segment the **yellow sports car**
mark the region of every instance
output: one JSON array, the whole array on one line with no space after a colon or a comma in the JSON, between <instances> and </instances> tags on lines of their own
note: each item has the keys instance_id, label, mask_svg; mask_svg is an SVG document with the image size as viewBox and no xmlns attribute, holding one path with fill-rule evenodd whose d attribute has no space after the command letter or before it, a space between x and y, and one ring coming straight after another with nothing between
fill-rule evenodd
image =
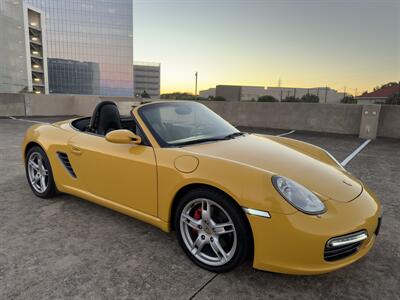
<instances>
[{"instance_id":1,"label":"yellow sports car","mask_svg":"<svg viewBox=\"0 0 400 300\"><path fill-rule=\"evenodd\" d=\"M195 102L175 101L147 103L134 108L129 117L121 117L115 103L107 101L98 104L92 116L50 124L34 125L27 130L23 145L23 152L28 182L34 194L40 197L51 197L60 192L77 196L107 207L149 223L167 232L175 230L179 242L187 256L198 265L210 271L221 272L231 270L248 258L252 259L254 268L276 272L295 274L315 274L328 272L346 266L364 256L373 246L380 227L381 205L372 192L362 183L345 170L329 153L318 147L288 138L272 136L263 137L241 132L203 105Z\"/></svg>"}]
</instances>

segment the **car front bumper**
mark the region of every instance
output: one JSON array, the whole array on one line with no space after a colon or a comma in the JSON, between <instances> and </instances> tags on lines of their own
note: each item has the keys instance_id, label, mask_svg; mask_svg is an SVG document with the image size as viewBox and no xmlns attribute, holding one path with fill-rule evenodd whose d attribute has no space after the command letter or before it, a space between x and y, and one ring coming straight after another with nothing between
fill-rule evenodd
<instances>
[{"instance_id":1,"label":"car front bumper","mask_svg":"<svg viewBox=\"0 0 400 300\"><path fill-rule=\"evenodd\" d=\"M342 203L327 201L327 212L319 216L312 216L299 212L289 215L272 213L270 218L247 215L253 232L254 244L254 256L253 267L257 269L288 274L315 274L326 273L346 266L366 255L373 245L375 241L381 210L379 202L368 190L364 190L360 196L350 202ZM368 237L360 243L355 252L345 257L332 261L325 260L324 253L327 242L333 238L358 232L364 230L368 233Z\"/></svg>"}]
</instances>

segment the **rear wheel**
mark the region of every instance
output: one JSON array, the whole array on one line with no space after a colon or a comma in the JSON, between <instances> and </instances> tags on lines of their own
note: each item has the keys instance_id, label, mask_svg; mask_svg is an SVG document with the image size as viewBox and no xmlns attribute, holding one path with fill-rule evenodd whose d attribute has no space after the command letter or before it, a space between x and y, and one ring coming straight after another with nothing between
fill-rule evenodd
<instances>
[{"instance_id":1,"label":"rear wheel","mask_svg":"<svg viewBox=\"0 0 400 300\"><path fill-rule=\"evenodd\" d=\"M242 263L249 254L251 242L249 229L244 219L243 214L236 206L231 199L222 193L209 189L202 189L192 190L182 198L177 207L175 222L175 227L179 243L190 259L203 268L215 272L225 272L230 270Z\"/></svg>"},{"instance_id":2,"label":"rear wheel","mask_svg":"<svg viewBox=\"0 0 400 300\"><path fill-rule=\"evenodd\" d=\"M35 195L44 198L48 198L56 195L56 188L50 163L47 156L43 150L37 146L33 146L27 153L25 161L26 163L26 171L28 182L31 188Z\"/></svg>"}]
</instances>

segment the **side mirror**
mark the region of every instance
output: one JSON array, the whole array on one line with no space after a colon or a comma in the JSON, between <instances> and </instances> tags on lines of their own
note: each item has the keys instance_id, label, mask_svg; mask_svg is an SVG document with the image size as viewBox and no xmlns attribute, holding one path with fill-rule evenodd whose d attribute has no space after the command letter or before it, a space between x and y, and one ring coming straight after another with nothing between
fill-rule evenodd
<instances>
[{"instance_id":1,"label":"side mirror","mask_svg":"<svg viewBox=\"0 0 400 300\"><path fill-rule=\"evenodd\" d=\"M126 144L132 143L137 144L141 144L141 137L140 137L132 132L132 131L124 129L120 129L118 130L114 130L106 134L105 139L106 137L106 140L113 143Z\"/></svg>"}]
</instances>

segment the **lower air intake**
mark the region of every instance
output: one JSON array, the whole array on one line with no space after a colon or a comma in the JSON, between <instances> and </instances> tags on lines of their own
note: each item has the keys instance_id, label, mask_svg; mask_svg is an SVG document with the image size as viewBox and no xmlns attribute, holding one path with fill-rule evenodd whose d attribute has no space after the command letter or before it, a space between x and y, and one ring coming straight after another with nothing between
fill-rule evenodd
<instances>
[{"instance_id":1,"label":"lower air intake","mask_svg":"<svg viewBox=\"0 0 400 300\"><path fill-rule=\"evenodd\" d=\"M324 259L327 261L335 261L347 257L356 253L364 240L368 238L368 233L364 230L358 232L330 239L326 244L324 252Z\"/></svg>"}]
</instances>

